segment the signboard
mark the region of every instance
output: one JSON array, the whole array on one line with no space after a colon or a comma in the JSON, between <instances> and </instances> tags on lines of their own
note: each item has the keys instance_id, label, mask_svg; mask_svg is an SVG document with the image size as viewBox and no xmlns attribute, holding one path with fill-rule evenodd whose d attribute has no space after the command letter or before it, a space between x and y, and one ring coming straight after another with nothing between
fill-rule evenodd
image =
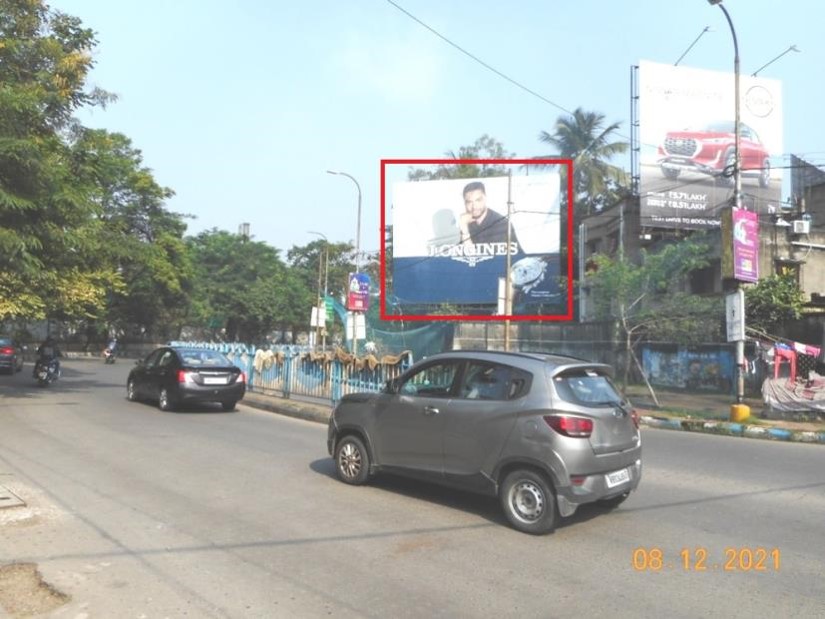
<instances>
[{"instance_id":1,"label":"signboard","mask_svg":"<svg viewBox=\"0 0 825 619\"><path fill-rule=\"evenodd\" d=\"M440 304L497 304L499 281L505 275L508 253L511 263L510 277L513 287L513 312L517 314L529 304L552 303L560 298L559 282L560 210L560 174L554 172L527 176L497 177L395 183L393 187L393 283L395 295L405 303Z\"/></svg>"},{"instance_id":2,"label":"signboard","mask_svg":"<svg viewBox=\"0 0 825 619\"><path fill-rule=\"evenodd\" d=\"M736 291L728 294L726 297L726 320L727 342L745 341L745 313L744 290L740 288Z\"/></svg>"},{"instance_id":3,"label":"signboard","mask_svg":"<svg viewBox=\"0 0 825 619\"><path fill-rule=\"evenodd\" d=\"M367 311L369 306L369 299L370 277L365 273L349 273L349 282L347 302L347 309L351 311Z\"/></svg>"},{"instance_id":4,"label":"signboard","mask_svg":"<svg viewBox=\"0 0 825 619\"><path fill-rule=\"evenodd\" d=\"M731 204L734 189L735 123L734 74L641 61L639 68L639 116L641 224L646 227L707 229L719 226L720 210ZM749 210L759 213L777 213L781 202L782 113L781 82L740 74L740 161L743 203Z\"/></svg>"},{"instance_id":5,"label":"signboard","mask_svg":"<svg viewBox=\"0 0 825 619\"><path fill-rule=\"evenodd\" d=\"M759 254L758 217L756 213L731 207L721 212L722 264L722 277L744 282L759 282Z\"/></svg>"}]
</instances>

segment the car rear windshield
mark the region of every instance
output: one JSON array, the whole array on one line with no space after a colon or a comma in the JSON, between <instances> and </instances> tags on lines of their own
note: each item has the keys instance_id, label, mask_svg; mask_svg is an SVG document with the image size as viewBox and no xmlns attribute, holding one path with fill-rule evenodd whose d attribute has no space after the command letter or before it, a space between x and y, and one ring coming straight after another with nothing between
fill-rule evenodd
<instances>
[{"instance_id":1,"label":"car rear windshield","mask_svg":"<svg viewBox=\"0 0 825 619\"><path fill-rule=\"evenodd\" d=\"M553 381L557 394L562 400L579 405L592 406L616 406L622 402L623 398L608 376L596 369L586 368L566 371L554 377Z\"/></svg>"},{"instance_id":2,"label":"car rear windshield","mask_svg":"<svg viewBox=\"0 0 825 619\"><path fill-rule=\"evenodd\" d=\"M180 352L183 364L187 366L197 367L200 366L211 366L222 367L231 366L232 362L223 354L219 352L210 350L200 350L192 351L186 350Z\"/></svg>"},{"instance_id":3,"label":"car rear windshield","mask_svg":"<svg viewBox=\"0 0 825 619\"><path fill-rule=\"evenodd\" d=\"M7 338L0 338L0 346L12 346L13 344L11 339Z\"/></svg>"}]
</instances>

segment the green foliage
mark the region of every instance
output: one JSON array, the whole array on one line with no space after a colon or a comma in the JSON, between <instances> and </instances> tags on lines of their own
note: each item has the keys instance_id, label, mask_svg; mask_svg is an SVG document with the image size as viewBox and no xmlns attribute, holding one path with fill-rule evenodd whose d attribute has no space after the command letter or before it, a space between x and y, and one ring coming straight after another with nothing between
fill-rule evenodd
<instances>
[{"instance_id":1,"label":"green foliage","mask_svg":"<svg viewBox=\"0 0 825 619\"><path fill-rule=\"evenodd\" d=\"M411 168L408 172L408 179L412 181L489 177L505 176L509 173L506 166L495 164L441 164L431 168ZM505 150L502 143L484 133L473 145L460 147L457 153L453 151L448 151L444 154L450 158L458 160L475 159L510 159L515 157L515 153L510 153Z\"/></svg>"},{"instance_id":2,"label":"green foliage","mask_svg":"<svg viewBox=\"0 0 825 619\"><path fill-rule=\"evenodd\" d=\"M771 335L780 332L785 323L799 318L805 303L804 295L800 289L794 276L790 274L784 275L774 275L760 280L756 285L746 288L746 325Z\"/></svg>"},{"instance_id":3,"label":"green foliage","mask_svg":"<svg viewBox=\"0 0 825 619\"><path fill-rule=\"evenodd\" d=\"M275 328L284 329L299 325L305 328L309 321L309 309L314 302L315 297L295 273L289 272L279 255L279 251L262 242L251 241L239 235L213 229L188 240L195 272L194 303L189 323L205 331L212 339L261 343Z\"/></svg>"},{"instance_id":4,"label":"green foliage","mask_svg":"<svg viewBox=\"0 0 825 619\"><path fill-rule=\"evenodd\" d=\"M553 132L540 131L539 140L556 148L558 152L538 158L564 158L573 160L573 186L576 217L584 217L616 203L626 194L627 176L622 169L609 163L610 158L628 151L629 145L626 141L614 141L614 137L620 126L618 122L605 126L605 115L586 111L578 107L571 116L560 116L556 121ZM566 187L566 169L563 169L562 186ZM563 206L566 206L566 192L563 192Z\"/></svg>"},{"instance_id":5,"label":"green foliage","mask_svg":"<svg viewBox=\"0 0 825 619\"><path fill-rule=\"evenodd\" d=\"M709 251L708 240L701 235L694 238L667 246L657 253L643 253L640 264L602 255L595 256L593 260L594 270L588 274L586 280L591 292L591 299L598 318L617 320L630 345L642 339L669 341L686 344L712 341L720 336L723 313L722 298L709 298L693 295L680 290L689 272L707 266Z\"/></svg>"}]
</instances>

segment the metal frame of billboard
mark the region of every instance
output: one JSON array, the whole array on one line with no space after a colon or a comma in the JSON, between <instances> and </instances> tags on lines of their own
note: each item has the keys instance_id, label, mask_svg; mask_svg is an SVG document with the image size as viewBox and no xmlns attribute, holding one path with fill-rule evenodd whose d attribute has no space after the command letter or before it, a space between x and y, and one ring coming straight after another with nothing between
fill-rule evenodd
<instances>
[{"instance_id":1,"label":"metal frame of billboard","mask_svg":"<svg viewBox=\"0 0 825 619\"><path fill-rule=\"evenodd\" d=\"M572 321L574 316L573 273L573 257L572 257L574 197L573 192L573 161L569 159L381 159L380 186L381 197L380 230L381 245L380 256L380 319L391 321L431 321L436 320L459 321ZM567 268L561 272L566 274L567 284L566 312L562 314L505 314L493 315L391 314L387 313L386 284L386 251L385 238L387 201L386 196L386 169L392 165L416 166L427 165L552 165L565 166L567 170L567 228L566 232Z\"/></svg>"}]
</instances>

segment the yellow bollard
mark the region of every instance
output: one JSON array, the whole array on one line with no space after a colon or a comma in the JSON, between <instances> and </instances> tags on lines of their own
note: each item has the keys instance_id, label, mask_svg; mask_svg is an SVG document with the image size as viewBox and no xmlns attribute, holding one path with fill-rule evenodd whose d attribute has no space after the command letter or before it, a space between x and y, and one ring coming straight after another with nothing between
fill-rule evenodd
<instances>
[{"instance_id":1,"label":"yellow bollard","mask_svg":"<svg viewBox=\"0 0 825 619\"><path fill-rule=\"evenodd\" d=\"M744 404L732 404L730 411L730 421L735 422L740 422L744 421L749 418L750 414L750 407Z\"/></svg>"}]
</instances>

